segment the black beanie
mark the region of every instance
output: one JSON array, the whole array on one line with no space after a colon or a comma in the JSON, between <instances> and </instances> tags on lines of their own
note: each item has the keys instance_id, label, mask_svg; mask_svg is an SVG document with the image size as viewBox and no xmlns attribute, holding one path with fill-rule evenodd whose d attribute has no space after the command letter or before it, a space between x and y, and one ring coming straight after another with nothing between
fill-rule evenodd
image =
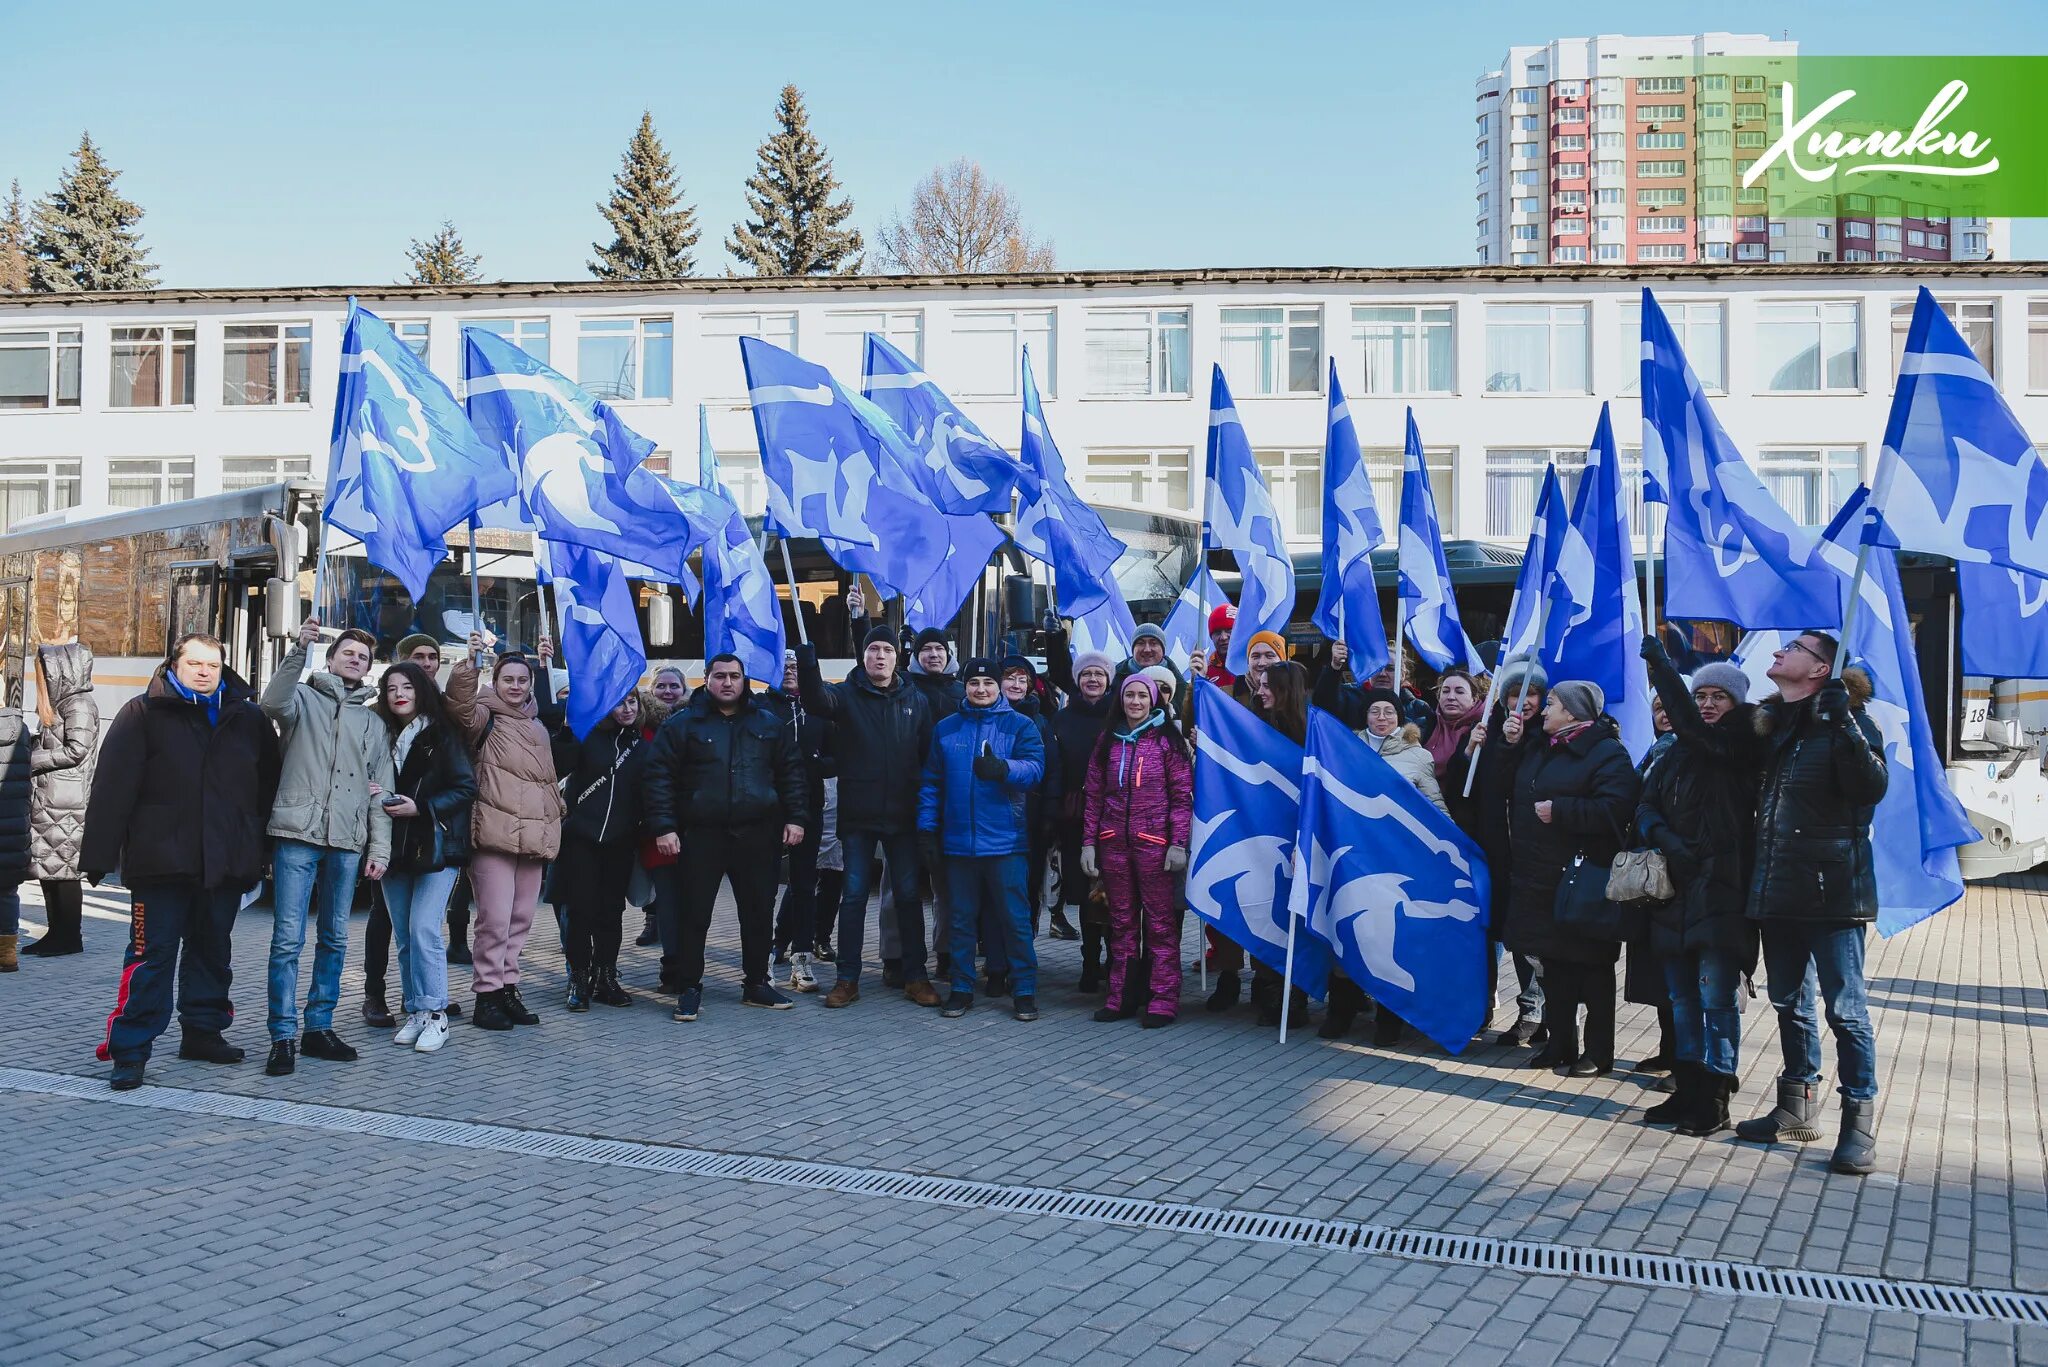
<instances>
[{"instance_id":1,"label":"black beanie","mask_svg":"<svg viewBox=\"0 0 2048 1367\"><path fill-rule=\"evenodd\" d=\"M892 650L897 648L897 642L894 632L885 624L879 624L869 629L862 641L862 652L864 653L867 647L878 643L890 646Z\"/></svg>"},{"instance_id":2,"label":"black beanie","mask_svg":"<svg viewBox=\"0 0 2048 1367\"><path fill-rule=\"evenodd\" d=\"M935 627L928 627L917 633L914 650L921 651L925 646L934 644L950 647L945 634L939 629Z\"/></svg>"},{"instance_id":3,"label":"black beanie","mask_svg":"<svg viewBox=\"0 0 2048 1367\"><path fill-rule=\"evenodd\" d=\"M1400 698L1393 690L1384 688L1368 688L1362 692L1363 711L1369 713L1372 706L1379 702L1386 702L1394 707L1398 719L1405 719L1404 713Z\"/></svg>"},{"instance_id":4,"label":"black beanie","mask_svg":"<svg viewBox=\"0 0 2048 1367\"><path fill-rule=\"evenodd\" d=\"M985 656L978 656L970 659L962 670L960 677L963 682L983 677L995 680L1000 679L994 661Z\"/></svg>"}]
</instances>

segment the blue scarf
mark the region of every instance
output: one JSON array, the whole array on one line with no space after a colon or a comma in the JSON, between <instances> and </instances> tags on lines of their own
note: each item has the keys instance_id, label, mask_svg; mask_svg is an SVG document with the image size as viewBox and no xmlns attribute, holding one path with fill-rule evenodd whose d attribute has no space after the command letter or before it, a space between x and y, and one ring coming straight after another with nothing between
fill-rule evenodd
<instances>
[{"instance_id":1,"label":"blue scarf","mask_svg":"<svg viewBox=\"0 0 2048 1367\"><path fill-rule=\"evenodd\" d=\"M1113 732L1113 737L1122 747L1119 752L1117 782L1119 788L1125 786L1129 759L1138 740L1148 731L1165 726L1166 714L1163 708L1156 707L1147 719L1126 731Z\"/></svg>"},{"instance_id":2,"label":"blue scarf","mask_svg":"<svg viewBox=\"0 0 2048 1367\"><path fill-rule=\"evenodd\" d=\"M172 689L187 702L204 706L210 726L217 727L223 690L218 684L210 694L201 695L183 685L174 672L167 670L164 677Z\"/></svg>"}]
</instances>

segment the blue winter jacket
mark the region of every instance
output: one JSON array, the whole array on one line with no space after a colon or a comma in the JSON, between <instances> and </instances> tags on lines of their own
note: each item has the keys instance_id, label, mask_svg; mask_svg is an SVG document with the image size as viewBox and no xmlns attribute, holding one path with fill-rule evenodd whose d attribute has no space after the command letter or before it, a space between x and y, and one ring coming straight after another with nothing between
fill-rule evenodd
<instances>
[{"instance_id":1,"label":"blue winter jacket","mask_svg":"<svg viewBox=\"0 0 2048 1367\"><path fill-rule=\"evenodd\" d=\"M942 853L949 856L983 857L1028 853L1027 798L1042 780L1046 754L1036 721L1016 711L1000 695L992 705L982 708L966 704L935 728L925 767L919 807L918 829L940 832ZM977 778L972 769L985 744L1007 763L1007 777L996 782Z\"/></svg>"}]
</instances>

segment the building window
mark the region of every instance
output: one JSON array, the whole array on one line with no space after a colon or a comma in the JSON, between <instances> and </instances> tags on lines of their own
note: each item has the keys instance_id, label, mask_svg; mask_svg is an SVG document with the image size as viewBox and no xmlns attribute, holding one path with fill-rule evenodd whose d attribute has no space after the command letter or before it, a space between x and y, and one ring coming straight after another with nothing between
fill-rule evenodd
<instances>
[{"instance_id":1,"label":"building window","mask_svg":"<svg viewBox=\"0 0 2048 1367\"><path fill-rule=\"evenodd\" d=\"M1737 148L1761 150L1767 146L1765 130L1745 130L1737 133L1734 140L1734 144Z\"/></svg>"},{"instance_id":2,"label":"building window","mask_svg":"<svg viewBox=\"0 0 2048 1367\"><path fill-rule=\"evenodd\" d=\"M1681 77L1639 77L1633 82L1637 94L1666 94L1683 93L1685 89L1685 80Z\"/></svg>"},{"instance_id":3,"label":"building window","mask_svg":"<svg viewBox=\"0 0 2048 1367\"><path fill-rule=\"evenodd\" d=\"M1164 507L1182 511L1193 511L1190 493L1191 450L1185 448L1157 450L1092 449L1087 452L1082 472L1082 495L1089 500L1155 508Z\"/></svg>"},{"instance_id":4,"label":"building window","mask_svg":"<svg viewBox=\"0 0 2048 1367\"><path fill-rule=\"evenodd\" d=\"M1538 149L1536 143L1526 142L1511 143L1511 157L1518 159L1534 159L1538 154Z\"/></svg>"},{"instance_id":5,"label":"building window","mask_svg":"<svg viewBox=\"0 0 2048 1367\"><path fill-rule=\"evenodd\" d=\"M1727 185L1704 185L1697 187L1699 203L1729 204L1732 198L1732 187Z\"/></svg>"},{"instance_id":6,"label":"building window","mask_svg":"<svg viewBox=\"0 0 2048 1367\"><path fill-rule=\"evenodd\" d=\"M1636 135L1636 150L1682 150L1685 146L1686 135L1682 132L1647 132Z\"/></svg>"},{"instance_id":7,"label":"building window","mask_svg":"<svg viewBox=\"0 0 2048 1367\"><path fill-rule=\"evenodd\" d=\"M1873 259L1869 250L1848 249L1843 251L1841 259L1845 262L1869 262Z\"/></svg>"},{"instance_id":8,"label":"building window","mask_svg":"<svg viewBox=\"0 0 2048 1367\"><path fill-rule=\"evenodd\" d=\"M1682 188L1642 188L1636 192L1636 204L1647 207L1682 206L1686 203L1687 191Z\"/></svg>"},{"instance_id":9,"label":"building window","mask_svg":"<svg viewBox=\"0 0 2048 1367\"><path fill-rule=\"evenodd\" d=\"M1353 338L1363 350L1362 394L1374 396L1451 393L1455 391L1455 341L1453 305L1353 306Z\"/></svg>"},{"instance_id":10,"label":"building window","mask_svg":"<svg viewBox=\"0 0 2048 1367\"><path fill-rule=\"evenodd\" d=\"M118 408L191 407L195 401L195 326L113 327L110 354L110 407Z\"/></svg>"},{"instance_id":11,"label":"building window","mask_svg":"<svg viewBox=\"0 0 2048 1367\"><path fill-rule=\"evenodd\" d=\"M1908 229L1905 234L1907 246L1924 248L1926 244L1926 232L1922 229Z\"/></svg>"},{"instance_id":12,"label":"building window","mask_svg":"<svg viewBox=\"0 0 2048 1367\"><path fill-rule=\"evenodd\" d=\"M1621 151L1624 145L1623 134L1616 132L1602 132L1595 135L1594 141L1595 149L1603 153ZM1618 167L1619 162L1603 162L1602 165Z\"/></svg>"},{"instance_id":13,"label":"building window","mask_svg":"<svg viewBox=\"0 0 2048 1367\"><path fill-rule=\"evenodd\" d=\"M1995 306L1992 300L1941 300L1937 305L1962 335L1988 373L1996 377L1995 334ZM1902 361L1914 305L1909 300L1893 303L1891 315L1893 374L1897 374Z\"/></svg>"},{"instance_id":14,"label":"building window","mask_svg":"<svg viewBox=\"0 0 2048 1367\"><path fill-rule=\"evenodd\" d=\"M1511 230L1514 239L1520 241L1537 241L1541 234L1541 226L1536 224L1519 224L1513 226Z\"/></svg>"},{"instance_id":15,"label":"building window","mask_svg":"<svg viewBox=\"0 0 2048 1367\"><path fill-rule=\"evenodd\" d=\"M1726 129L1708 129L1700 131L1697 135L1697 146L1702 150L1726 151L1732 146L1731 132Z\"/></svg>"},{"instance_id":16,"label":"building window","mask_svg":"<svg viewBox=\"0 0 2048 1367\"><path fill-rule=\"evenodd\" d=\"M1019 398L1022 352L1029 346L1035 380L1044 396L1055 394L1056 360L1055 318L1052 309L955 312L951 321L951 343L940 360L946 368L946 389L954 395L999 398Z\"/></svg>"},{"instance_id":17,"label":"building window","mask_svg":"<svg viewBox=\"0 0 2048 1367\"><path fill-rule=\"evenodd\" d=\"M1659 302L1704 391L1713 394L1726 393L1726 305L1719 301ZM1641 351L1641 306L1639 301L1622 301L1619 345L1625 361L1625 380L1621 393L1630 394L1639 391L1639 362Z\"/></svg>"},{"instance_id":18,"label":"building window","mask_svg":"<svg viewBox=\"0 0 2048 1367\"><path fill-rule=\"evenodd\" d=\"M0 411L79 408L80 402L81 333L79 329L0 330Z\"/></svg>"},{"instance_id":19,"label":"building window","mask_svg":"<svg viewBox=\"0 0 2048 1367\"><path fill-rule=\"evenodd\" d=\"M1960 235L1961 249L1966 255L1973 257L1981 256L1987 251L1988 235L1983 232L1965 232Z\"/></svg>"},{"instance_id":20,"label":"building window","mask_svg":"<svg viewBox=\"0 0 2048 1367\"><path fill-rule=\"evenodd\" d=\"M1948 245L1947 235L1943 233L1930 231L1926 235L1926 244L1929 248L1938 249L1946 249Z\"/></svg>"},{"instance_id":21,"label":"building window","mask_svg":"<svg viewBox=\"0 0 2048 1367\"><path fill-rule=\"evenodd\" d=\"M727 399L745 396L748 389L739 338L752 336L788 351L796 351L797 317L793 311L705 315L700 321L701 372L707 398Z\"/></svg>"},{"instance_id":22,"label":"building window","mask_svg":"<svg viewBox=\"0 0 2048 1367\"><path fill-rule=\"evenodd\" d=\"M1812 225L1815 236L1820 240L1831 240L1833 236L1833 225L1825 222L1817 222Z\"/></svg>"},{"instance_id":23,"label":"building window","mask_svg":"<svg viewBox=\"0 0 2048 1367\"><path fill-rule=\"evenodd\" d=\"M1699 117L1704 120L1727 120L1730 116L1730 106L1725 102L1703 102L1699 107Z\"/></svg>"},{"instance_id":24,"label":"building window","mask_svg":"<svg viewBox=\"0 0 2048 1367\"><path fill-rule=\"evenodd\" d=\"M1588 393L1588 307L1583 304L1496 304L1487 306L1487 391L1493 393Z\"/></svg>"},{"instance_id":25,"label":"building window","mask_svg":"<svg viewBox=\"0 0 2048 1367\"><path fill-rule=\"evenodd\" d=\"M1680 159L1638 161L1636 165L1636 175L1645 178L1668 178L1685 176L1687 169L1686 161Z\"/></svg>"},{"instance_id":26,"label":"building window","mask_svg":"<svg viewBox=\"0 0 2048 1367\"><path fill-rule=\"evenodd\" d=\"M1898 244L1901 240L1901 226L1897 224L1877 224L1876 229L1876 240L1881 243Z\"/></svg>"},{"instance_id":27,"label":"building window","mask_svg":"<svg viewBox=\"0 0 2048 1367\"><path fill-rule=\"evenodd\" d=\"M1323 478L1324 448L1319 445L1311 449L1277 450L1257 450L1254 454L1277 514L1284 538L1289 542L1319 544L1322 532Z\"/></svg>"},{"instance_id":28,"label":"building window","mask_svg":"<svg viewBox=\"0 0 2048 1367\"><path fill-rule=\"evenodd\" d=\"M1862 449L1859 445L1816 448L1759 448L1756 463L1758 475L1779 504L1803 527L1824 527L1862 481Z\"/></svg>"},{"instance_id":29,"label":"building window","mask_svg":"<svg viewBox=\"0 0 2048 1367\"><path fill-rule=\"evenodd\" d=\"M673 395L674 318L586 317L578 319L578 384L595 398L618 401L671 399Z\"/></svg>"},{"instance_id":30,"label":"building window","mask_svg":"<svg viewBox=\"0 0 2048 1367\"><path fill-rule=\"evenodd\" d=\"M1375 504L1383 524L1391 533L1398 524L1404 466L1404 450L1399 447L1365 447L1362 454ZM1457 536L1454 466L1454 447L1424 447L1424 463L1440 526L1446 538Z\"/></svg>"},{"instance_id":31,"label":"building window","mask_svg":"<svg viewBox=\"0 0 2048 1367\"><path fill-rule=\"evenodd\" d=\"M866 337L870 333L880 336L910 358L915 365L923 366L923 314L920 310L892 311L872 310L827 313L814 359L850 385L857 387L864 381L866 358Z\"/></svg>"},{"instance_id":32,"label":"building window","mask_svg":"<svg viewBox=\"0 0 2048 1367\"><path fill-rule=\"evenodd\" d=\"M1187 396L1190 392L1190 310L1185 308L1090 310L1084 337L1085 391L1088 395L1116 397Z\"/></svg>"},{"instance_id":33,"label":"building window","mask_svg":"<svg viewBox=\"0 0 2048 1367\"><path fill-rule=\"evenodd\" d=\"M1560 151L1581 151L1586 149L1586 140L1584 135L1559 135L1554 140L1554 149Z\"/></svg>"},{"instance_id":34,"label":"building window","mask_svg":"<svg viewBox=\"0 0 2048 1367\"><path fill-rule=\"evenodd\" d=\"M1532 251L1518 251L1513 253L1512 264L1519 266L1532 266L1538 264L1539 254Z\"/></svg>"},{"instance_id":35,"label":"building window","mask_svg":"<svg viewBox=\"0 0 2048 1367\"><path fill-rule=\"evenodd\" d=\"M1724 242L1709 242L1701 245L1700 259L1706 261L1725 261L1731 258L1731 244Z\"/></svg>"},{"instance_id":36,"label":"building window","mask_svg":"<svg viewBox=\"0 0 2048 1367\"><path fill-rule=\"evenodd\" d=\"M12 530L15 524L23 519L77 506L81 492L81 462L77 460L8 460L0 463L0 530Z\"/></svg>"},{"instance_id":37,"label":"building window","mask_svg":"<svg viewBox=\"0 0 2048 1367\"><path fill-rule=\"evenodd\" d=\"M1560 108L1554 111L1555 121L1560 124L1583 124L1586 120L1587 111L1582 107L1575 106Z\"/></svg>"},{"instance_id":38,"label":"building window","mask_svg":"<svg viewBox=\"0 0 2048 1367\"><path fill-rule=\"evenodd\" d=\"M1682 104L1648 104L1639 106L1636 111L1636 120L1644 122L1682 121L1686 116L1686 107Z\"/></svg>"},{"instance_id":39,"label":"building window","mask_svg":"<svg viewBox=\"0 0 2048 1367\"><path fill-rule=\"evenodd\" d=\"M111 459L108 465L108 502L116 508L143 508L192 498L195 492L194 459L190 457L175 458Z\"/></svg>"},{"instance_id":40,"label":"building window","mask_svg":"<svg viewBox=\"0 0 2048 1367\"><path fill-rule=\"evenodd\" d=\"M1595 116L1597 121L1617 121L1621 119L1623 111L1621 104L1603 103L1596 107Z\"/></svg>"},{"instance_id":41,"label":"building window","mask_svg":"<svg viewBox=\"0 0 2048 1367\"><path fill-rule=\"evenodd\" d=\"M1765 87L1764 78L1760 76L1736 76L1734 89L1738 93L1762 93Z\"/></svg>"},{"instance_id":42,"label":"building window","mask_svg":"<svg viewBox=\"0 0 2048 1367\"><path fill-rule=\"evenodd\" d=\"M762 471L758 447L750 446L743 449L715 451L719 483L743 516L752 517L763 515L767 507L765 480ZM693 473L697 466L693 458L690 465ZM689 482L694 481L694 472Z\"/></svg>"},{"instance_id":43,"label":"building window","mask_svg":"<svg viewBox=\"0 0 2048 1367\"><path fill-rule=\"evenodd\" d=\"M2027 317L2028 343L2028 392L2048 392L2048 299L2029 300Z\"/></svg>"},{"instance_id":44,"label":"building window","mask_svg":"<svg viewBox=\"0 0 2048 1367\"><path fill-rule=\"evenodd\" d=\"M1600 205L1620 205L1623 200L1623 190L1618 187L1599 188L1595 192L1595 202Z\"/></svg>"},{"instance_id":45,"label":"building window","mask_svg":"<svg viewBox=\"0 0 2048 1367\"><path fill-rule=\"evenodd\" d=\"M550 322L546 317L532 318L486 318L465 320L463 326L477 328L494 334L510 342L543 364L551 364Z\"/></svg>"},{"instance_id":46,"label":"building window","mask_svg":"<svg viewBox=\"0 0 2048 1367\"><path fill-rule=\"evenodd\" d=\"M1220 351L1222 365L1234 396L1265 396L1320 393L1322 376L1322 327L1320 306L1225 308L1220 311Z\"/></svg>"},{"instance_id":47,"label":"building window","mask_svg":"<svg viewBox=\"0 0 2048 1367\"><path fill-rule=\"evenodd\" d=\"M1578 486L1585 467L1587 452L1583 447L1569 448L1489 448L1485 453L1485 509L1483 535L1489 539L1517 542L1527 539L1534 522L1536 505L1547 466L1553 463L1557 466L1561 490L1568 505L1576 499ZM1621 492L1628 505L1632 535L1639 537L1645 535L1640 448L1628 448L1621 451Z\"/></svg>"},{"instance_id":48,"label":"building window","mask_svg":"<svg viewBox=\"0 0 2048 1367\"><path fill-rule=\"evenodd\" d=\"M1763 392L1788 393L1815 392L1851 392L1860 390L1859 305L1853 301L1804 301L1759 304L1757 333L1758 367Z\"/></svg>"},{"instance_id":49,"label":"building window","mask_svg":"<svg viewBox=\"0 0 2048 1367\"><path fill-rule=\"evenodd\" d=\"M1688 220L1682 215L1640 217L1636 219L1636 230L1641 233L1652 234L1668 234L1685 232L1688 226Z\"/></svg>"},{"instance_id":50,"label":"building window","mask_svg":"<svg viewBox=\"0 0 2048 1367\"><path fill-rule=\"evenodd\" d=\"M1616 262L1623 259L1623 248L1621 244L1615 243L1597 245L1595 251L1595 260L1603 262Z\"/></svg>"},{"instance_id":51,"label":"building window","mask_svg":"<svg viewBox=\"0 0 2048 1367\"><path fill-rule=\"evenodd\" d=\"M1560 80L1552 83L1552 93L1554 98L1562 100L1574 100L1582 98L1584 94L1584 85L1582 80Z\"/></svg>"},{"instance_id":52,"label":"building window","mask_svg":"<svg viewBox=\"0 0 2048 1367\"><path fill-rule=\"evenodd\" d=\"M1683 244L1673 243L1671 244L1642 244L1638 246L1636 258L1639 262L1662 261L1684 261L1686 248Z\"/></svg>"},{"instance_id":53,"label":"building window","mask_svg":"<svg viewBox=\"0 0 2048 1367\"><path fill-rule=\"evenodd\" d=\"M258 457L227 457L222 460L221 488L224 492L265 486L292 480L302 480L311 478L311 459L305 456Z\"/></svg>"},{"instance_id":54,"label":"building window","mask_svg":"<svg viewBox=\"0 0 2048 1367\"><path fill-rule=\"evenodd\" d=\"M1573 180L1585 178L1587 168L1585 162L1566 162L1558 164L1556 170L1558 178L1568 180Z\"/></svg>"},{"instance_id":55,"label":"building window","mask_svg":"<svg viewBox=\"0 0 2048 1367\"><path fill-rule=\"evenodd\" d=\"M297 405L310 404L311 323L227 324L224 329L223 356L223 404L231 407ZM158 499L121 506L149 506Z\"/></svg>"},{"instance_id":56,"label":"building window","mask_svg":"<svg viewBox=\"0 0 2048 1367\"><path fill-rule=\"evenodd\" d=\"M1511 183L1516 186L1528 187L1541 185L1543 174L1540 170L1527 169L1511 171Z\"/></svg>"},{"instance_id":57,"label":"building window","mask_svg":"<svg viewBox=\"0 0 2048 1367\"><path fill-rule=\"evenodd\" d=\"M1535 88L1519 88L1514 91L1514 104L1540 104L1542 99L1542 92Z\"/></svg>"},{"instance_id":58,"label":"building window","mask_svg":"<svg viewBox=\"0 0 2048 1367\"><path fill-rule=\"evenodd\" d=\"M1587 261L1586 247L1582 245L1559 246L1553 250L1553 263L1558 264L1581 264Z\"/></svg>"},{"instance_id":59,"label":"building window","mask_svg":"<svg viewBox=\"0 0 2048 1367\"><path fill-rule=\"evenodd\" d=\"M400 343L408 349L423 365L427 364L431 328L428 320L390 320L389 324Z\"/></svg>"}]
</instances>

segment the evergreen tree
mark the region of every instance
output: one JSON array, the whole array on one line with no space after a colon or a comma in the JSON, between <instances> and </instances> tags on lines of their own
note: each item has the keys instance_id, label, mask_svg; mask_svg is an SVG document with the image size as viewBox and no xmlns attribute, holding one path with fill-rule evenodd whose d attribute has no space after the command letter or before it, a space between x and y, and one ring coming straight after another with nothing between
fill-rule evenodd
<instances>
[{"instance_id":1,"label":"evergreen tree","mask_svg":"<svg viewBox=\"0 0 2048 1367\"><path fill-rule=\"evenodd\" d=\"M144 213L140 206L118 195L113 184L119 175L103 161L99 150L86 134L53 193L35 204L30 249L30 288L43 292L101 291L153 288L158 282L135 226Z\"/></svg>"},{"instance_id":2,"label":"evergreen tree","mask_svg":"<svg viewBox=\"0 0 2048 1367\"><path fill-rule=\"evenodd\" d=\"M857 230L840 227L854 211L850 198L831 199L839 188L823 146L810 131L801 93L793 84L781 91L776 116L779 128L758 150L756 173L745 183L751 220L736 225L725 249L755 275L857 274L861 268L862 237Z\"/></svg>"},{"instance_id":3,"label":"evergreen tree","mask_svg":"<svg viewBox=\"0 0 2048 1367\"><path fill-rule=\"evenodd\" d=\"M593 243L598 258L588 264L593 277L609 280L660 281L689 276L696 265L690 252L700 237L693 207L683 203L676 173L651 121L651 113L645 113L624 155L609 202L598 207L615 235L611 244Z\"/></svg>"},{"instance_id":4,"label":"evergreen tree","mask_svg":"<svg viewBox=\"0 0 2048 1367\"><path fill-rule=\"evenodd\" d=\"M8 200L0 216L0 293L29 291L30 286L28 246L29 241L27 220L19 180L12 183Z\"/></svg>"},{"instance_id":5,"label":"evergreen tree","mask_svg":"<svg viewBox=\"0 0 2048 1367\"><path fill-rule=\"evenodd\" d=\"M472 283L482 280L480 256L468 253L451 221L444 221L439 230L428 240L413 240L406 251L411 265L410 283L421 285L450 285Z\"/></svg>"}]
</instances>

